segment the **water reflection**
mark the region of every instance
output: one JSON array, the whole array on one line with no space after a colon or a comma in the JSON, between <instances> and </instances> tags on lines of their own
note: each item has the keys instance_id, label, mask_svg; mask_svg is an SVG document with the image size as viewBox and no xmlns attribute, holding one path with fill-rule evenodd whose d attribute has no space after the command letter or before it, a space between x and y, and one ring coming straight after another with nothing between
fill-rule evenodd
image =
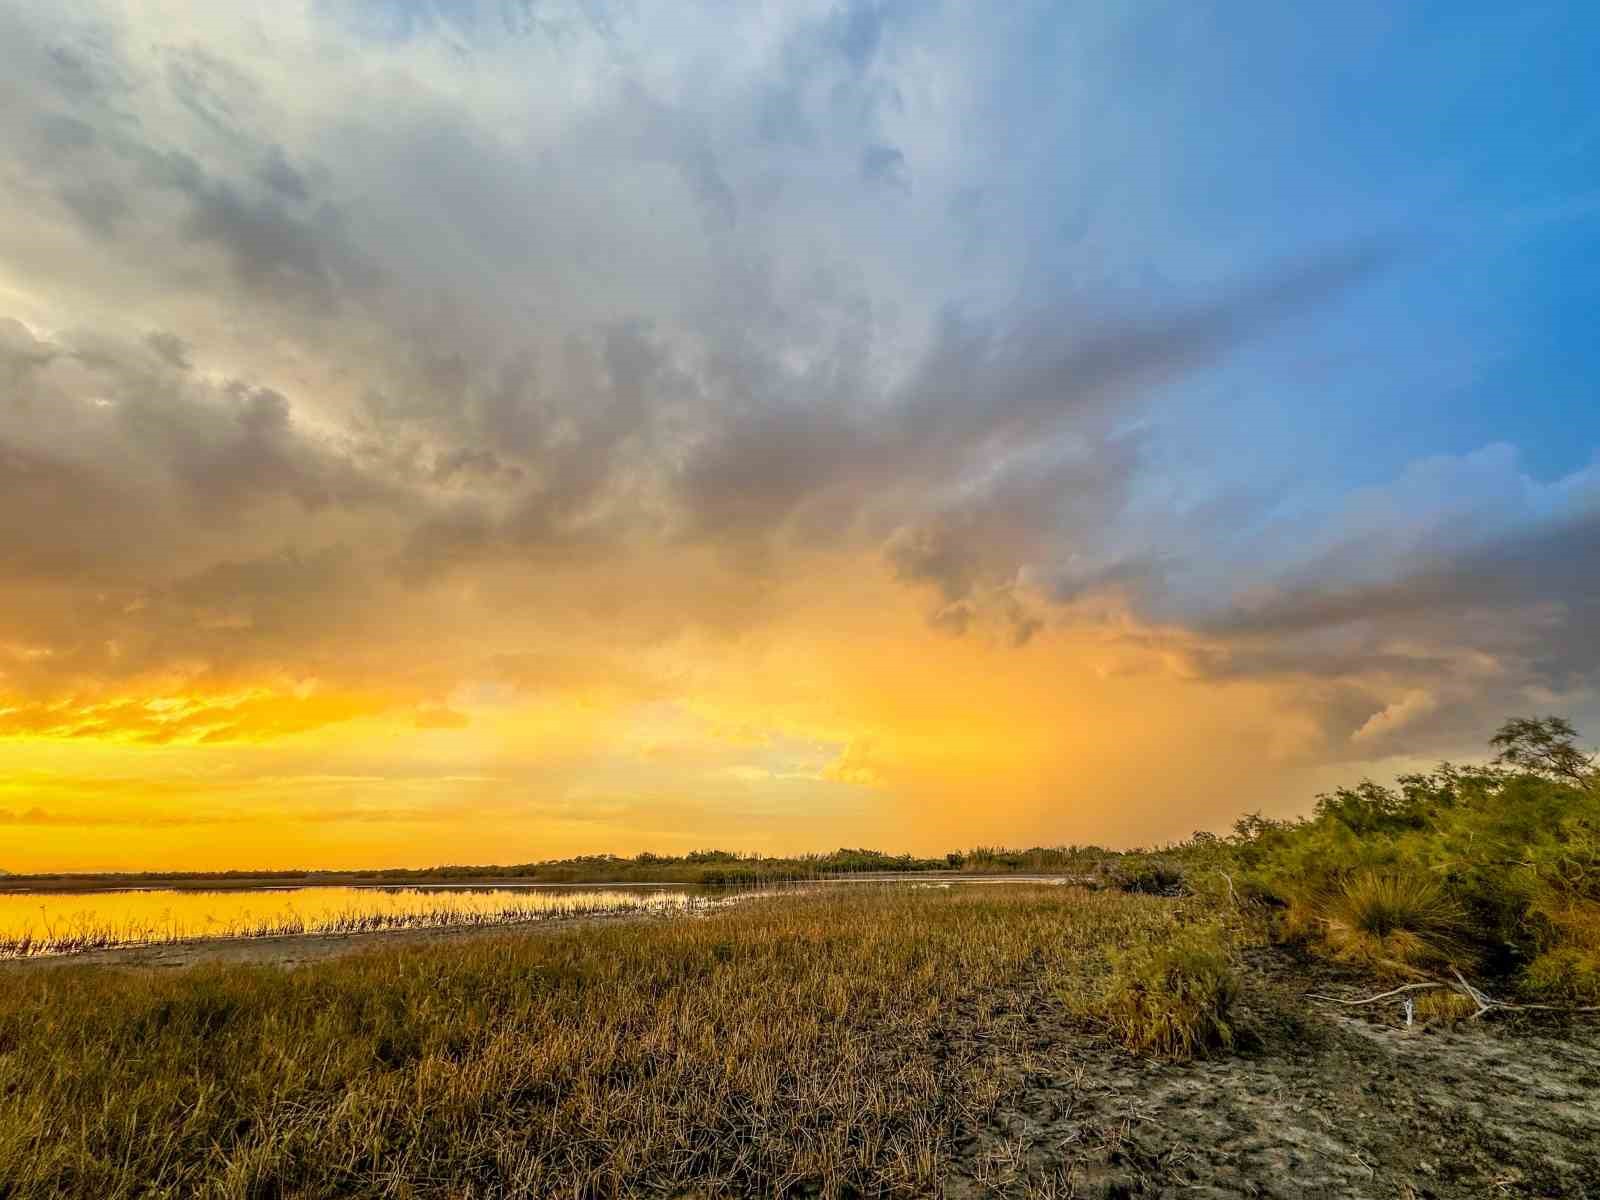
<instances>
[{"instance_id":1,"label":"water reflection","mask_svg":"<svg viewBox=\"0 0 1600 1200\"><path fill-rule=\"evenodd\" d=\"M582 888L554 891L494 888L326 887L216 891L155 889L76 894L24 893L0 894L0 957L21 957L212 937L251 937L364 932L393 929L491 925L579 915L685 911L718 903L680 890Z\"/></svg>"}]
</instances>

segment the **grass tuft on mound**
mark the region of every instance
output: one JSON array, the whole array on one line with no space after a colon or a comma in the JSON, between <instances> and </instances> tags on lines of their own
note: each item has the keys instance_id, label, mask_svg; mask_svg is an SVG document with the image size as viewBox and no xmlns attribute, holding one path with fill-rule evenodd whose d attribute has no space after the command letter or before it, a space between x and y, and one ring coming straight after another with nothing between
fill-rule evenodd
<instances>
[{"instance_id":1,"label":"grass tuft on mound","mask_svg":"<svg viewBox=\"0 0 1600 1200\"><path fill-rule=\"evenodd\" d=\"M1456 963L1464 964L1469 954L1463 940L1464 912L1434 881L1414 873L1364 870L1349 877L1311 901L1312 911L1335 958L1375 970L1410 975Z\"/></svg>"},{"instance_id":2,"label":"grass tuft on mound","mask_svg":"<svg viewBox=\"0 0 1600 1200\"><path fill-rule=\"evenodd\" d=\"M1230 1013L1239 995L1239 983L1229 955L1227 936L1218 925L1203 925L1174 930L1168 937L1135 945L1111 954L1112 969L1089 1011L1107 1024L1120 1044L1133 1052L1173 1060L1188 1060L1232 1047L1235 1038Z\"/></svg>"}]
</instances>

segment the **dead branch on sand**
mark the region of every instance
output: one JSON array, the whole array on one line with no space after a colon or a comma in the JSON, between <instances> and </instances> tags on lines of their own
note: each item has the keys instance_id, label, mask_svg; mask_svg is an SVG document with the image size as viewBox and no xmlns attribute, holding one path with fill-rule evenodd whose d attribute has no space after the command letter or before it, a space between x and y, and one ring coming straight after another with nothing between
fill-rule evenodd
<instances>
[{"instance_id":1,"label":"dead branch on sand","mask_svg":"<svg viewBox=\"0 0 1600 1200\"><path fill-rule=\"evenodd\" d=\"M1457 992L1477 1006L1470 1019L1475 1019L1497 1012L1541 1011L1562 1014L1587 1014L1600 1013L1600 1006L1569 1006L1542 1004L1519 1004L1496 1000L1472 984L1456 968L1451 968L1456 981L1434 980L1411 983L1371 996L1355 999L1349 999L1308 992L1307 998L1349 1006L1362 1006L1401 996L1414 991L1437 989L1444 989Z\"/></svg>"}]
</instances>

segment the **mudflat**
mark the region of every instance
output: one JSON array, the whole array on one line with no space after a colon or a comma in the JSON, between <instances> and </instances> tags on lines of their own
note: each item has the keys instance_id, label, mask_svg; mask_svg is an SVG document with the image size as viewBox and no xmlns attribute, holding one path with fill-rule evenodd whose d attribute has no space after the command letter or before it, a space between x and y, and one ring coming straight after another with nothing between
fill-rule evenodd
<instances>
[{"instance_id":1,"label":"mudflat","mask_svg":"<svg viewBox=\"0 0 1600 1200\"><path fill-rule=\"evenodd\" d=\"M1234 1052L1188 1063L1154 1062L1115 1050L1048 1009L1013 1013L1004 1085L993 1116L963 1133L947 1196L1234 1198L1404 1198L1408 1200L1481 1200L1488 1197L1582 1198L1600 1196L1600 1019L1404 1024L1399 1004L1349 1010L1307 999L1307 991L1363 995L1364 981L1312 966L1281 950L1261 948L1249 953L1240 1015L1241 1043Z\"/></svg>"}]
</instances>

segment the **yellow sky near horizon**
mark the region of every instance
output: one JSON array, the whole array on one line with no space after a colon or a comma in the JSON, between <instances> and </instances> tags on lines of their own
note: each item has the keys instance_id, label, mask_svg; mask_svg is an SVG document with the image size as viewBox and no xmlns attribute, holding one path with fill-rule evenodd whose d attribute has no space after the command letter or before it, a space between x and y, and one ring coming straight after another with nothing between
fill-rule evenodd
<instances>
[{"instance_id":1,"label":"yellow sky near horizon","mask_svg":"<svg viewBox=\"0 0 1600 1200\"><path fill-rule=\"evenodd\" d=\"M293 686L270 680L222 695L125 692L80 706L56 699L49 727L0 741L7 771L0 788L5 869L9 871L411 866L536 860L582 853L678 852L708 846L781 854L861 844L927 854L979 844L1148 843L1225 825L1243 810L1303 811L1319 774L1304 769L1325 746L1313 713L1286 686L1201 679L1186 663L1185 635L1139 629L1108 613L1057 622L1016 646L1003 626L976 628L957 638L929 623L924 599L870 563L842 563L819 554L764 596L762 624L737 631L686 633L667 645L621 653L629 675L609 669L616 648L573 643L534 680L468 680L420 705L408 689L345 691L306 674ZM409 653L420 670L430 648L393 646L391 668L403 682ZM213 724L185 726L195 712L212 714Z\"/></svg>"}]
</instances>

